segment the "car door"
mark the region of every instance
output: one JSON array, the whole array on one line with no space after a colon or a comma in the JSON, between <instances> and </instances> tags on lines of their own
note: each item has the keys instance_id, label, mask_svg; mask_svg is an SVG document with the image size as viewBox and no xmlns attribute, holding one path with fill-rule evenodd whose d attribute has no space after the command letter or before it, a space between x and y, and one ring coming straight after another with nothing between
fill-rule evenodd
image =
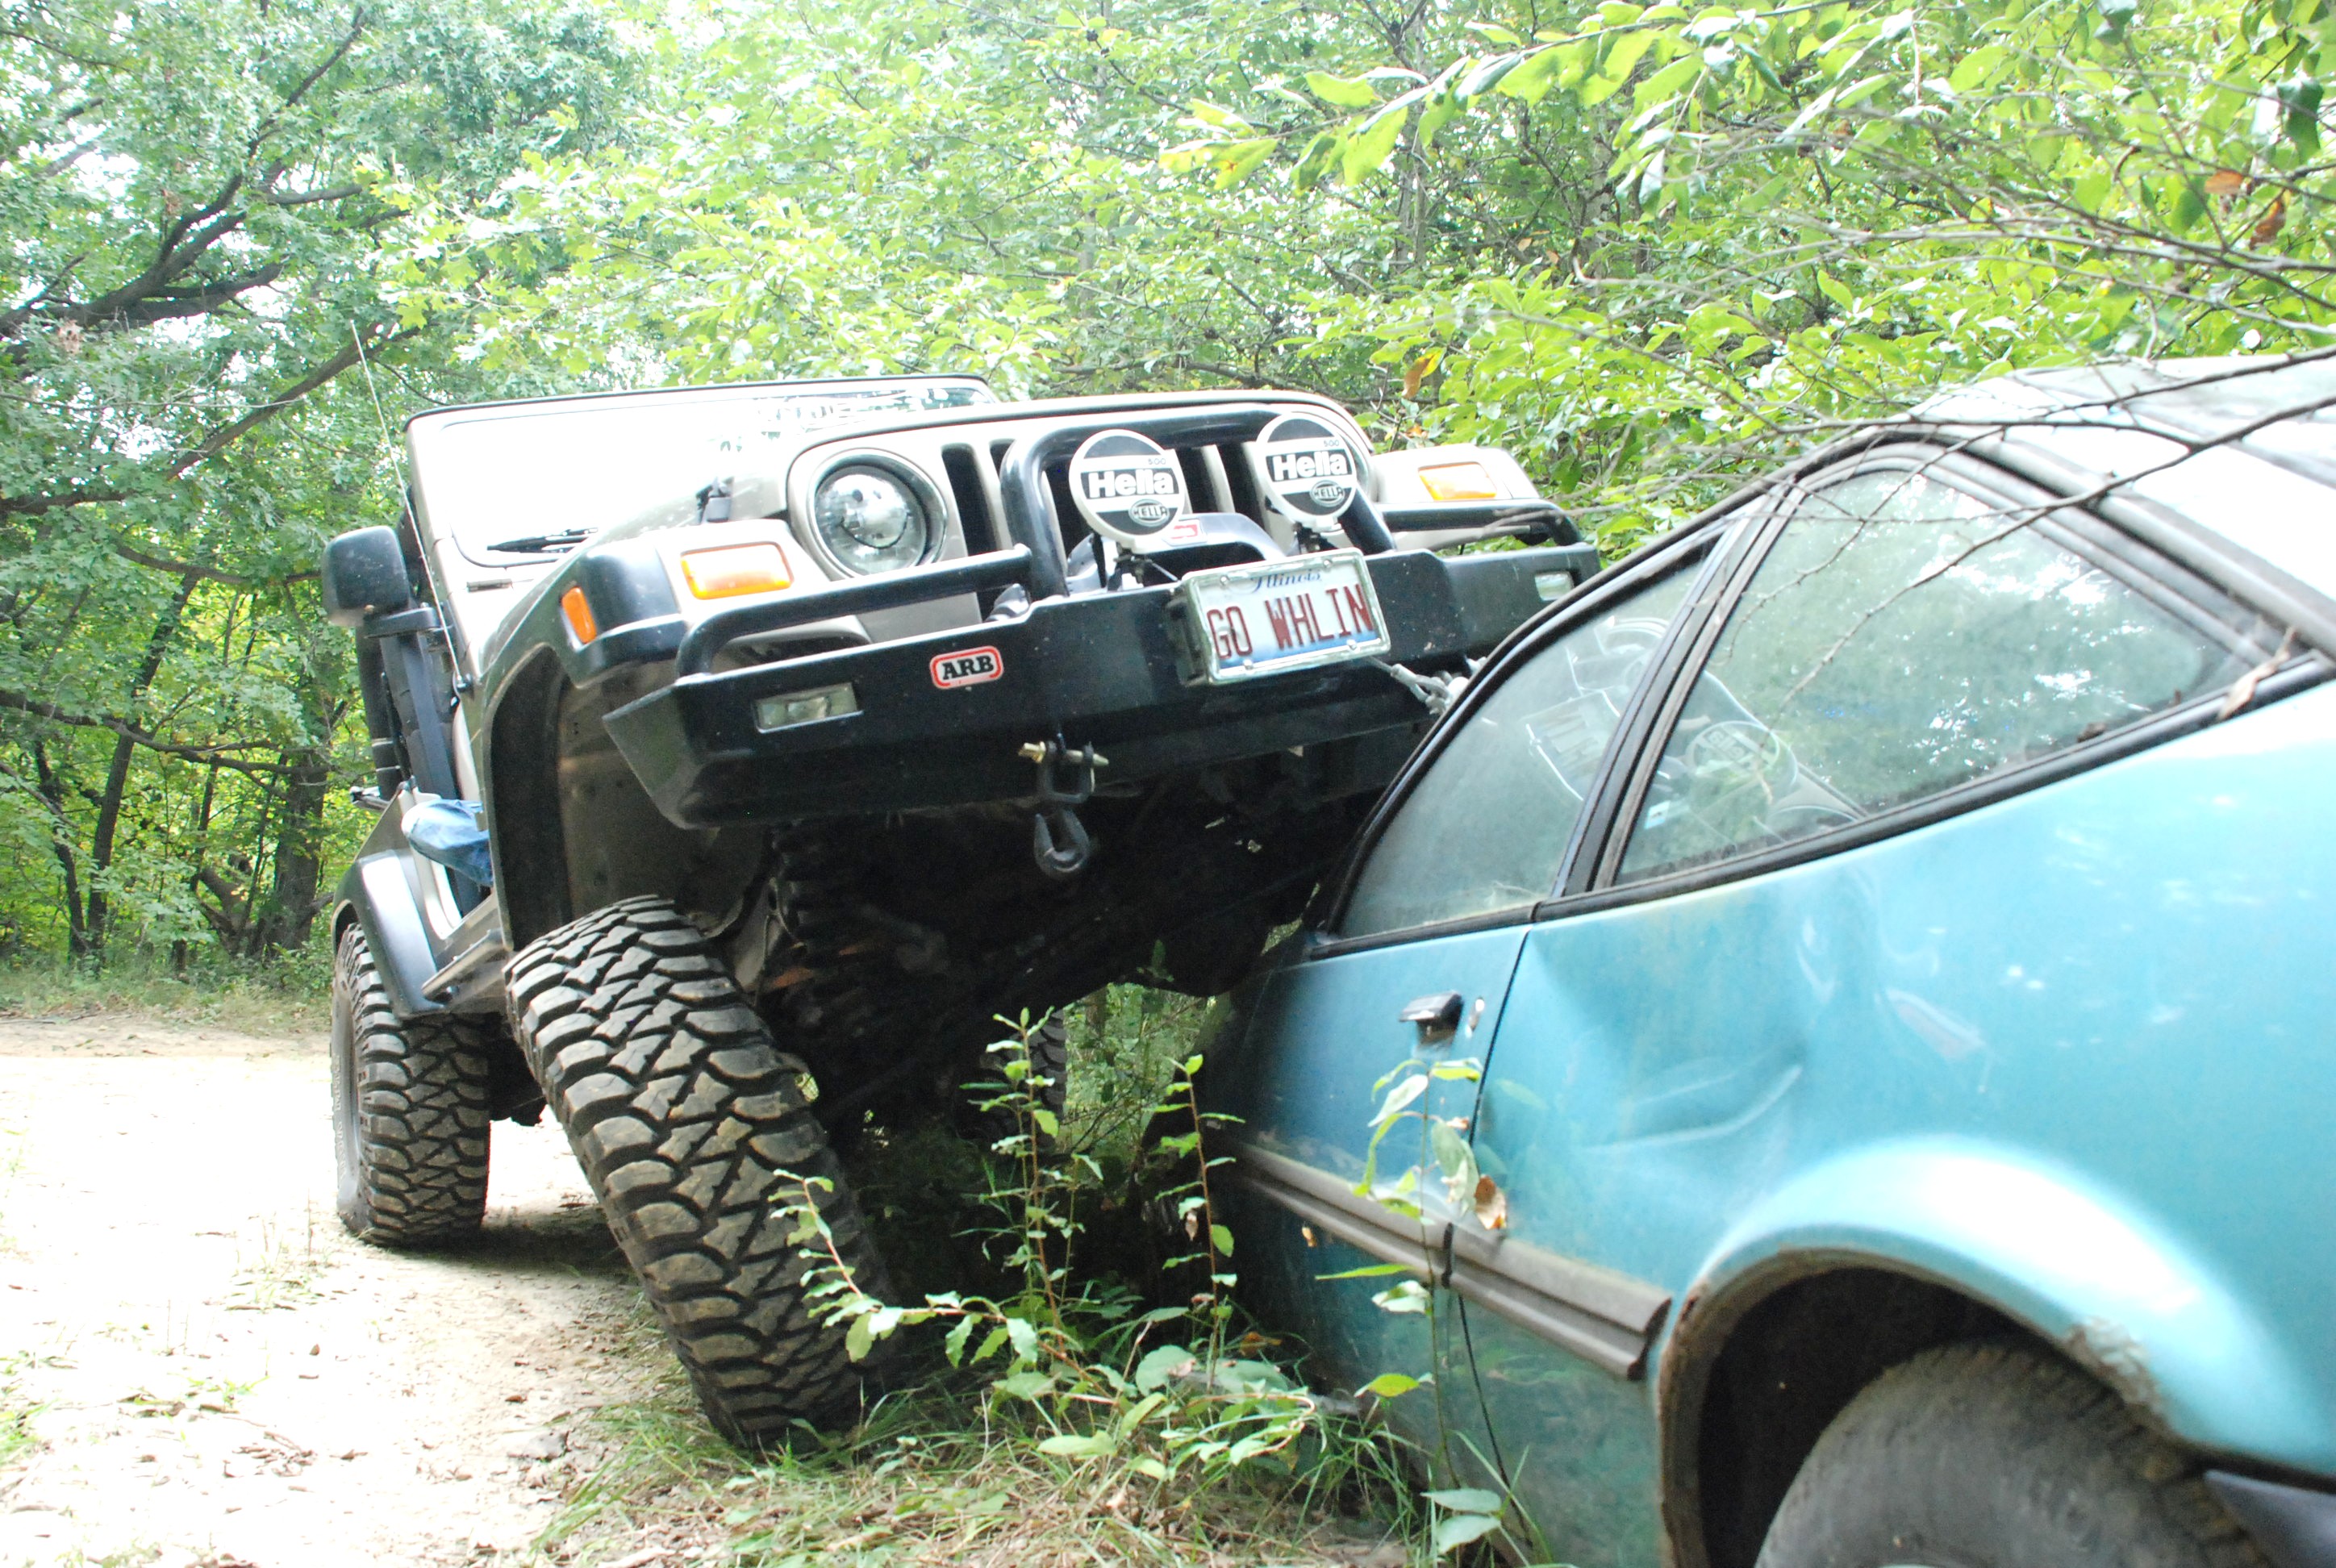
<instances>
[{"instance_id":1,"label":"car door","mask_svg":"<svg viewBox=\"0 0 2336 1568\"><path fill-rule=\"evenodd\" d=\"M2029 930L1999 918L2020 884L2017 859L2049 853L2051 829L2005 864L1939 844L1936 823L1992 831L1959 815L2048 784L2131 745L2156 716L2212 697L2264 655L2261 628L2206 612L2091 521L2057 515L2039 492L1947 453L1897 448L1821 476L1761 529L1628 763L1618 762L1562 895L1537 912L1490 1051L1474 1151L1507 1195L1507 1230L1477 1242L1477 1266L1494 1281L1538 1279L1607 1338L1570 1343L1476 1299L1463 1312L1493 1440L1510 1483L1559 1557L1585 1568L1650 1568L1660 1561L1657 1434L1648 1362L1668 1315L1737 1217L1795 1170L1876 1127L1982 1125L1996 1057L1965 998L2003 990ZM1963 969L1961 994L1939 983L1942 964Z\"/></svg>"},{"instance_id":2,"label":"car door","mask_svg":"<svg viewBox=\"0 0 2336 1568\"><path fill-rule=\"evenodd\" d=\"M1386 1371L1417 1378L1442 1365L1459 1374L1394 1401L1395 1422L1476 1479L1475 1455L1490 1453L1447 1302L1409 1300L1427 1310L1387 1311L1373 1300L1395 1283L1386 1273L1355 1273L1397 1260L1431 1276L1442 1235L1356 1192L1370 1164L1381 1077L1413 1057L1447 1066L1479 1057L1495 1025L1530 913L1554 889L1611 743L1676 638L1711 541L1708 535L1660 553L1544 628L1484 680L1397 787L1342 897L1334 930L1301 935L1302 955L1275 965L1245 1006L1247 1019L1231 1053L1211 1055L1210 1074L1247 1183L1275 1205L1243 1229L1272 1244L1237 1261L1245 1290L1308 1341L1315 1382L1356 1388ZM1434 1077L1416 1108L1445 1119L1472 1115L1477 1086L1473 1074ZM1421 1122L1400 1125L1376 1159L1379 1185L1396 1185L1422 1161Z\"/></svg>"}]
</instances>

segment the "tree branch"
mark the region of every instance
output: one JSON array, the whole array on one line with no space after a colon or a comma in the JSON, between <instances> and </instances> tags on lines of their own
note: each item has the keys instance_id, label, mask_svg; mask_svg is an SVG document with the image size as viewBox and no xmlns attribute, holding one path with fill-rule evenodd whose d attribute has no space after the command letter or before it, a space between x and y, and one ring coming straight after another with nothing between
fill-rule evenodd
<instances>
[{"instance_id":1,"label":"tree branch","mask_svg":"<svg viewBox=\"0 0 2336 1568\"><path fill-rule=\"evenodd\" d=\"M105 730L149 750L217 765L252 775L279 775L294 771L285 765L248 761L227 754L269 745L264 742L223 743L203 745L166 741L122 719L108 716L83 715L5 689L0 689L0 709L20 712L69 726Z\"/></svg>"},{"instance_id":2,"label":"tree branch","mask_svg":"<svg viewBox=\"0 0 2336 1568\"><path fill-rule=\"evenodd\" d=\"M118 540L112 543L114 554L137 565L180 577L192 576L200 580L211 581L243 589L280 586L293 582L312 579L319 574L313 570L275 577L258 577L232 573L205 565L153 556Z\"/></svg>"}]
</instances>

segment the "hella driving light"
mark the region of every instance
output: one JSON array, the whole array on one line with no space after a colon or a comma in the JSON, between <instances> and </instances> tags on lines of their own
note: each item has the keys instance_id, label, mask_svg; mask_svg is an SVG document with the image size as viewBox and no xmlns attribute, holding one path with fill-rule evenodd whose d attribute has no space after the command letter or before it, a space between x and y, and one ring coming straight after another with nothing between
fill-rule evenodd
<instances>
[{"instance_id":1,"label":"hella driving light","mask_svg":"<svg viewBox=\"0 0 2336 1568\"><path fill-rule=\"evenodd\" d=\"M768 732L846 716L860 711L852 685L842 684L798 692L787 693L757 699L753 709L758 729Z\"/></svg>"},{"instance_id":2,"label":"hella driving light","mask_svg":"<svg viewBox=\"0 0 2336 1568\"><path fill-rule=\"evenodd\" d=\"M846 569L863 575L917 565L927 557L935 535L937 506L905 472L871 463L854 463L837 467L821 481L813 505L814 526L822 545Z\"/></svg>"}]
</instances>

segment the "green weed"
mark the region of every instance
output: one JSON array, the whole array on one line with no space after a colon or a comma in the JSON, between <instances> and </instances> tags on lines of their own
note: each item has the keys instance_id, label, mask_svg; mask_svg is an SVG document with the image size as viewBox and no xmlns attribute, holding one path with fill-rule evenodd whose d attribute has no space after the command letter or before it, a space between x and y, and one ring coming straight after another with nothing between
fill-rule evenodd
<instances>
[{"instance_id":1,"label":"green weed","mask_svg":"<svg viewBox=\"0 0 2336 1568\"><path fill-rule=\"evenodd\" d=\"M983 1151L925 1130L888 1136L854 1157L852 1181L874 1225L946 1230L959 1244L959 1277L980 1287L920 1291L904 1305L869 1295L835 1251L803 1183L793 1193L797 1242L824 1262L815 1294L858 1356L895 1336L910 1339L892 1364L891 1385L846 1433L802 1432L781 1450L744 1456L711 1436L675 1376L657 1400L599 1415L589 1431L608 1446L537 1547L583 1564L664 1551L693 1563L801 1568L813 1562L1025 1565L1068 1561L1150 1564L1427 1561L1431 1509L1415 1492L1407 1454L1345 1400L1321 1400L1259 1353L1268 1342L1245 1331L1231 1299L1232 1239L1214 1215L1191 1077L1202 1006L1117 987L1074 1017L1074 1082L1059 1123L1029 1057L1027 1018L992 1053L993 1076L975 1088L987 1112L1007 1112L1019 1131ZM1156 1305L1119 1266L1139 1253L1121 1237L1141 1207L1170 1213L1186 1242L1185 1256L1146 1259L1150 1280L1179 1279L1191 1299ZM1183 1179L1146 1193L1133 1180L1149 1145ZM948 1211L934 1201L950 1188L973 1196Z\"/></svg>"}]
</instances>

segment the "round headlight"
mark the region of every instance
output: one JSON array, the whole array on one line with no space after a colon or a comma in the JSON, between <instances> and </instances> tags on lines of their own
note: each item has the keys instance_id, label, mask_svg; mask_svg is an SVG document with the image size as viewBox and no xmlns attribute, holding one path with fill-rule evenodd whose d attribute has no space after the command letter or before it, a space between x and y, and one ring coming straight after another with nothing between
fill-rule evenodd
<instances>
[{"instance_id":1,"label":"round headlight","mask_svg":"<svg viewBox=\"0 0 2336 1568\"><path fill-rule=\"evenodd\" d=\"M933 521L921 500L904 477L871 464L840 467L822 481L813 501L814 522L822 541L841 564L856 572L873 573L915 565L925 558L932 538Z\"/></svg>"}]
</instances>

